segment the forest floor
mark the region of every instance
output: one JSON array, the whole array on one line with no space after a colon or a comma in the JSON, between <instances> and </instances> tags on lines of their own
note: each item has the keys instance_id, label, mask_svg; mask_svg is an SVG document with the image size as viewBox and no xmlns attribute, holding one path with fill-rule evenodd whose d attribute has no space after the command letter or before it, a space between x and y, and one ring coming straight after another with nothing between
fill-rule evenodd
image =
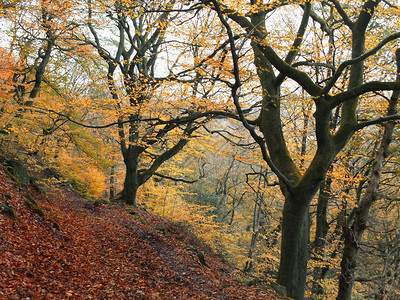
<instances>
[{"instance_id":1,"label":"forest floor","mask_svg":"<svg viewBox=\"0 0 400 300\"><path fill-rule=\"evenodd\" d=\"M67 185L61 183L44 185L30 183L20 184L15 181L5 167L0 164L0 299L284 299L279 297L239 283L235 278L236 271L184 227L142 210L114 203L108 203L84 199L77 194ZM45 169L39 172L31 171L30 175L43 182L53 176L50 171Z\"/></svg>"}]
</instances>

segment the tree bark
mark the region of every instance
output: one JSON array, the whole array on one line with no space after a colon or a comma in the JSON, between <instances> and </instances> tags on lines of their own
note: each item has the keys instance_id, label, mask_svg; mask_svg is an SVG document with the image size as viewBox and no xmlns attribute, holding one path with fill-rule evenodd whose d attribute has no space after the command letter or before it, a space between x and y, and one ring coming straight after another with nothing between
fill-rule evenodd
<instances>
[{"instance_id":1,"label":"tree bark","mask_svg":"<svg viewBox=\"0 0 400 300\"><path fill-rule=\"evenodd\" d=\"M245 266L243 270L243 272L249 272L252 270L253 266L253 256L260 230L260 221L262 206L262 202L261 198L262 196L258 187L257 196L257 197L255 201L253 213L252 235L247 258L249 259L245 262ZM260 184L260 179L259 181L259 186Z\"/></svg>"},{"instance_id":2,"label":"tree bark","mask_svg":"<svg viewBox=\"0 0 400 300\"><path fill-rule=\"evenodd\" d=\"M116 177L115 171L116 167L113 165L112 167L111 165L110 176L109 185L110 183L109 190L109 199L114 199L115 195L115 175Z\"/></svg>"},{"instance_id":3,"label":"tree bark","mask_svg":"<svg viewBox=\"0 0 400 300\"><path fill-rule=\"evenodd\" d=\"M137 198L136 200L138 187L137 180L137 173L135 169L136 168L131 168L127 166L126 165L126 170L124 184L123 193L122 193L125 203L129 205L136 206L137 206Z\"/></svg>"},{"instance_id":4,"label":"tree bark","mask_svg":"<svg viewBox=\"0 0 400 300\"><path fill-rule=\"evenodd\" d=\"M318 199L316 217L316 223L315 238L312 246L315 257L316 256L315 260L320 262L325 261L326 252L325 254L326 239L329 230L329 226L327 218L327 210L329 201L331 197L330 193L331 189L332 178L329 174L326 179L321 183ZM314 280L313 289L313 293L316 295L325 293L321 286L318 282L318 280L323 279L324 269L327 267L319 267L314 267L313 276Z\"/></svg>"},{"instance_id":5,"label":"tree bark","mask_svg":"<svg viewBox=\"0 0 400 300\"><path fill-rule=\"evenodd\" d=\"M138 162L139 152L135 147L131 147L126 150L126 154L124 154L124 161L126 169L125 176L124 184L122 194L122 198L127 205L137 206L137 193L139 186Z\"/></svg>"},{"instance_id":6,"label":"tree bark","mask_svg":"<svg viewBox=\"0 0 400 300\"><path fill-rule=\"evenodd\" d=\"M353 222L351 225L346 223L342 224L344 236L344 247L341 265L341 273L339 279L339 289L337 297L337 300L350 300L354 281L354 276L356 267L359 244L361 241L363 233L367 226L367 220L369 211L376 199L376 193L379 183L382 171L382 166L390 144L395 124L394 122L386 123L382 140L373 164L369 181L364 195L357 207ZM400 91L394 91L390 100L387 115L391 115L395 114ZM397 76L395 80L400 81L400 49L396 49Z\"/></svg>"},{"instance_id":7,"label":"tree bark","mask_svg":"<svg viewBox=\"0 0 400 300\"><path fill-rule=\"evenodd\" d=\"M45 29L46 33L47 43L46 47L44 47L44 54L41 54L42 50L43 49L39 49L38 56L42 59L39 65L35 67L36 71L34 85L29 95L30 99L36 98L40 91L43 78L46 68L50 61L51 56L55 45L55 42L57 38L51 25L50 25L53 20L53 16L47 11L46 7L42 6L42 20L41 24Z\"/></svg>"},{"instance_id":8,"label":"tree bark","mask_svg":"<svg viewBox=\"0 0 400 300\"><path fill-rule=\"evenodd\" d=\"M355 62L343 62L327 82L324 88L304 71L296 68L292 64L300 47L310 15L311 2L305 1L303 15L293 46L285 58L281 58L269 42L265 20L268 10L258 10L247 17L215 0L202 2L216 11L229 36L235 81L231 88L233 101L243 124L260 147L263 158L280 180L281 189L285 199L282 226L281 259L278 278L278 283L286 288L289 296L298 299L304 299L308 255L309 225L309 206L336 155L345 147L357 128L357 110L359 94L382 88L383 84L363 84L364 59L362 56L365 51L365 38L368 25L380 0L369 0L365 1L356 21L352 21L337 0L332 3L344 23L352 32L352 44L351 55ZM287 147L282 125L281 110L281 84L285 78L290 78L312 97L315 104L315 132L317 151L312 161L303 174L299 171ZM245 119L239 102L238 90L241 85L238 59L232 29L224 17L224 14L243 28L251 38L255 65L262 89L262 106L257 124L264 137L258 136L253 126ZM336 95L330 95L331 90L338 80L346 66L350 66L350 74L347 90ZM330 117L333 110L342 104L339 130L331 132Z\"/></svg>"},{"instance_id":9,"label":"tree bark","mask_svg":"<svg viewBox=\"0 0 400 300\"><path fill-rule=\"evenodd\" d=\"M309 205L303 203L308 201L302 201L302 199L295 199L289 196L285 201L283 213L282 227L281 256L277 283L285 287L289 296L295 299L303 299L306 281L307 265L309 254L308 247L309 237L308 214L308 209Z\"/></svg>"}]
</instances>

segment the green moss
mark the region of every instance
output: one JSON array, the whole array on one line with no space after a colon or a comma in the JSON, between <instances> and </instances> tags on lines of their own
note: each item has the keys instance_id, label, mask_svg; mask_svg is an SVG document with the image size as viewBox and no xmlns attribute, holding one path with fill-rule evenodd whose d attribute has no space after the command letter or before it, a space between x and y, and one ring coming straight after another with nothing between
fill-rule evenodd
<instances>
[{"instance_id":1,"label":"green moss","mask_svg":"<svg viewBox=\"0 0 400 300\"><path fill-rule=\"evenodd\" d=\"M27 197L24 201L25 204L35 213L41 217L44 217L45 215L43 211L44 210L41 210L38 206L36 202L31 202Z\"/></svg>"},{"instance_id":2,"label":"green moss","mask_svg":"<svg viewBox=\"0 0 400 300\"><path fill-rule=\"evenodd\" d=\"M108 201L103 199L99 199L95 201L93 205L96 207L99 207L100 206L108 203Z\"/></svg>"},{"instance_id":3,"label":"green moss","mask_svg":"<svg viewBox=\"0 0 400 300\"><path fill-rule=\"evenodd\" d=\"M33 213L34 212L40 216L40 217L44 217L45 216L43 211L38 207L34 207L33 209Z\"/></svg>"},{"instance_id":4,"label":"green moss","mask_svg":"<svg viewBox=\"0 0 400 300\"><path fill-rule=\"evenodd\" d=\"M7 217L8 218L12 220L16 220L16 218L12 208L9 206L7 202L0 204L0 213Z\"/></svg>"},{"instance_id":5,"label":"green moss","mask_svg":"<svg viewBox=\"0 0 400 300\"><path fill-rule=\"evenodd\" d=\"M164 225L162 224L157 224L154 228L154 229L163 233L167 232L166 231L166 229Z\"/></svg>"},{"instance_id":6,"label":"green moss","mask_svg":"<svg viewBox=\"0 0 400 300\"><path fill-rule=\"evenodd\" d=\"M5 164L9 176L21 186L26 187L30 182L30 178L26 169L24 165L20 162L16 160L7 160Z\"/></svg>"},{"instance_id":7,"label":"green moss","mask_svg":"<svg viewBox=\"0 0 400 300\"><path fill-rule=\"evenodd\" d=\"M52 222L52 227L56 229L56 230L60 230L60 229L59 225L55 222Z\"/></svg>"},{"instance_id":8,"label":"green moss","mask_svg":"<svg viewBox=\"0 0 400 300\"><path fill-rule=\"evenodd\" d=\"M25 198L36 206L38 206L37 202L26 192L24 194Z\"/></svg>"},{"instance_id":9,"label":"green moss","mask_svg":"<svg viewBox=\"0 0 400 300\"><path fill-rule=\"evenodd\" d=\"M74 176L70 176L69 178L69 182L75 191L85 198L92 198L93 196L88 187L86 184L75 177Z\"/></svg>"}]
</instances>

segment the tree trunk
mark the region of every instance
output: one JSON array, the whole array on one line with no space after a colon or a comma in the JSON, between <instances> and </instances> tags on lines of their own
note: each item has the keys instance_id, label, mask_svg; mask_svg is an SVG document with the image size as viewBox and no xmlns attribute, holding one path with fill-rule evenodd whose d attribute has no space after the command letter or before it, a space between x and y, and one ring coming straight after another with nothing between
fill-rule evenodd
<instances>
[{"instance_id":1,"label":"tree trunk","mask_svg":"<svg viewBox=\"0 0 400 300\"><path fill-rule=\"evenodd\" d=\"M138 187L139 187L138 182L137 166L131 167L133 166L126 165L126 171L124 184L123 193L123 198L126 204L130 205L137 206L137 202L136 199Z\"/></svg>"},{"instance_id":2,"label":"tree trunk","mask_svg":"<svg viewBox=\"0 0 400 300\"><path fill-rule=\"evenodd\" d=\"M308 246L309 240L308 211L310 201L302 199L295 199L291 196L286 197L283 213L281 249L281 257L278 278L278 283L286 288L288 296L292 297L297 300L303 299L304 295L306 280L307 268L307 264L309 256Z\"/></svg>"},{"instance_id":3,"label":"tree trunk","mask_svg":"<svg viewBox=\"0 0 400 300\"><path fill-rule=\"evenodd\" d=\"M325 249L327 240L326 240L329 229L329 225L327 219L327 210L329 201L331 197L331 188L332 178L329 174L326 179L321 183L319 195L318 200L316 216L316 223L315 238L312 246L316 261L321 262L326 261L326 254ZM327 268L319 266L314 268L313 275L314 280L313 287L313 292L316 296L324 293L324 290L321 286L318 281L325 278L322 275L327 273L323 271ZM332 169L332 166L329 168Z\"/></svg>"},{"instance_id":4,"label":"tree trunk","mask_svg":"<svg viewBox=\"0 0 400 300\"><path fill-rule=\"evenodd\" d=\"M351 298L352 288L354 280L354 273L356 265L356 258L358 251L358 242L356 238L352 229L344 227L344 247L342 260L340 265L341 267L341 273L339 279L339 290L337 298L339 300L350 300Z\"/></svg>"},{"instance_id":5,"label":"tree trunk","mask_svg":"<svg viewBox=\"0 0 400 300\"><path fill-rule=\"evenodd\" d=\"M140 185L140 181L138 171L138 164L139 160L138 159L140 152L139 147L130 146L124 153L124 161L126 169L125 176L124 184L122 194L122 198L126 204L130 205L137 206L137 202L136 198L138 189Z\"/></svg>"},{"instance_id":6,"label":"tree trunk","mask_svg":"<svg viewBox=\"0 0 400 300\"><path fill-rule=\"evenodd\" d=\"M248 259L243 270L244 273L249 272L252 270L253 266L253 253L255 249L259 232L260 223L261 211L262 200L258 198L261 198L262 196L258 190L257 192L257 198L255 202L255 205L253 213L252 235L250 246L249 245Z\"/></svg>"},{"instance_id":7,"label":"tree trunk","mask_svg":"<svg viewBox=\"0 0 400 300\"><path fill-rule=\"evenodd\" d=\"M376 199L375 195L378 188L383 167L383 163L390 145L395 124L394 122L390 122L385 125L384 132L378 152L374 160L369 181L364 195L357 207L353 223L350 225L345 221L343 222L344 244L344 249L341 264L341 273L339 277L339 288L337 300L350 300L354 281L354 276L359 245L366 227L368 215L369 211ZM394 91L390 100L387 115L393 115L397 113L397 105L400 94L400 91ZM397 73L396 80L400 82L400 49L396 49L396 55Z\"/></svg>"},{"instance_id":8,"label":"tree trunk","mask_svg":"<svg viewBox=\"0 0 400 300\"><path fill-rule=\"evenodd\" d=\"M55 41L55 38L50 30L47 33L48 41L45 52L45 54L42 59L41 63L36 67L35 81L34 86L30 93L29 97L33 99L37 97L38 93L40 92L41 84L43 80L43 76L45 72L45 70L50 60Z\"/></svg>"},{"instance_id":9,"label":"tree trunk","mask_svg":"<svg viewBox=\"0 0 400 300\"><path fill-rule=\"evenodd\" d=\"M386 152L389 145L394 125L389 123L386 127L384 136L382 140L381 148L379 150L372 169L371 177L364 196L357 208L355 218L353 223L350 227L345 221L343 225L344 241L344 246L343 255L341 263L341 273L339 279L339 289L337 299L340 300L350 300L354 281L354 276L358 251L362 236L366 228L368 213L376 199L375 194L378 187L382 169L382 165L385 156L384 153Z\"/></svg>"},{"instance_id":10,"label":"tree trunk","mask_svg":"<svg viewBox=\"0 0 400 300\"><path fill-rule=\"evenodd\" d=\"M109 199L114 199L115 195L116 195L115 190L115 171L116 167L115 166L111 166L110 174L110 178L109 185L110 183L109 190Z\"/></svg>"}]
</instances>

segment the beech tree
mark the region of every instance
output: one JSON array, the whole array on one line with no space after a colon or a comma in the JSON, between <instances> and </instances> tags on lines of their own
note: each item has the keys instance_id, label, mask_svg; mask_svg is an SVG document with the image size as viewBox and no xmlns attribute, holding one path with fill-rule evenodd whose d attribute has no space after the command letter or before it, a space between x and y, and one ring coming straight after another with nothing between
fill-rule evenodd
<instances>
[{"instance_id":1,"label":"beech tree","mask_svg":"<svg viewBox=\"0 0 400 300\"><path fill-rule=\"evenodd\" d=\"M68 1L63 2L43 1L25 1L21 0L2 4L4 12L4 17L7 21L13 23L8 33L11 40L12 38L10 51L20 59L23 68L15 73L16 92L16 96L20 104L32 106L32 99L36 98L40 91L44 76L53 57L60 54L60 51L71 51L74 47L72 40L73 33L78 28L78 24L72 21L75 11L76 3ZM25 99L26 94L30 99Z\"/></svg>"},{"instance_id":2,"label":"beech tree","mask_svg":"<svg viewBox=\"0 0 400 300\"><path fill-rule=\"evenodd\" d=\"M400 119L400 115L374 116L367 120L360 120L357 109L361 101L368 101L373 92L395 90L400 89L400 84L396 82L386 81L376 73L372 76L366 76L364 71L366 63L375 62L378 69L383 67L375 57L378 51L400 37L400 33L393 30L380 31L373 24L379 21L379 17L391 13L396 16L398 10L392 9L395 5L388 2L379 1L349 2L344 3L334 0L322 3L300 2L279 2L267 3L263 1L236 2L211 0L200 2L215 11L219 16L229 38L233 64L232 97L242 122L259 145L264 159L279 179L285 200L283 212L281 250L278 283L286 288L289 296L303 300L307 272L309 233L308 215L309 206L335 157L348 142L355 132L367 126L393 120ZM302 88L314 101L314 132L316 148L312 159L303 172L296 164L288 148L282 124L281 107L284 100L282 89L289 88L287 84ZM242 85L240 60L238 54L241 48L236 43L234 35L238 30L250 41L261 89L262 105L255 125L250 124L242 115L239 100ZM282 33L276 30L277 23L268 19L273 13L282 12L281 8L290 9L290 13L297 16L297 33L291 35L292 43L282 44ZM335 57L331 63L321 62L321 57L327 56L325 51L329 44L345 49L346 53L343 57ZM319 32L327 38L318 50L313 47L312 37ZM339 115L339 127L333 130L331 125L333 113L338 107ZM326 12L334 11L333 17L328 18ZM262 133L262 137L258 134L257 129Z\"/></svg>"},{"instance_id":3,"label":"beech tree","mask_svg":"<svg viewBox=\"0 0 400 300\"><path fill-rule=\"evenodd\" d=\"M353 217L346 220L342 224L344 236L344 250L341 265L341 272L339 284L339 291L337 299L351 299L351 295L357 258L358 248L363 234L367 226L367 220L369 211L376 199L376 193L380 180L384 160L388 153L389 146L391 142L394 128L394 123L390 122L385 125L384 133L373 164L369 181L364 195L358 204ZM387 115L391 116L396 114L399 95L398 90L392 94L389 102ZM400 76L400 49L396 49L397 74L396 78L399 82Z\"/></svg>"},{"instance_id":4,"label":"beech tree","mask_svg":"<svg viewBox=\"0 0 400 300\"><path fill-rule=\"evenodd\" d=\"M284 203L282 225L278 224L279 216L267 229L275 236L262 244L271 249L276 246L276 238L282 230L278 283L286 288L289 296L300 300L304 297L310 242L310 204L319 191L315 240L311 245L315 253L324 254L328 230L326 214L333 199L329 195L335 180L333 162L353 153L350 142L357 133L371 125L391 124L400 118L393 109L368 110L378 97L388 98L389 92L400 90L392 57L396 42L400 36L398 30L399 9L393 2L376 0L358 1L302 1L222 0L96 1L87 0L74 2L37 1L14 20L19 28L12 36L26 69L19 64L12 66L23 79L16 84L17 100L23 104L25 96L40 99L40 92L52 90L61 97L58 88L51 79L63 85L56 75L74 69L69 60L76 60L88 73L82 72L85 92L77 93L68 88L74 99L82 96L80 106L74 106L73 101L64 104L49 93L46 102L58 102L45 111L54 117L46 134L64 125L66 121L77 123L70 128L77 135L77 125L101 129L117 126L116 140L126 168L122 197L126 203L136 205L137 190L154 176L187 183L194 180L174 176L172 171L180 167L161 169L167 161L175 158L209 118L217 116L231 117L241 122L262 152L258 160L252 157L248 162L254 178L245 183L234 159L213 182L210 194L215 203L215 210L232 225L239 217L240 205L252 206L254 221L252 242L247 252L249 269L267 212L266 197L276 198L275 189L266 192L262 175L274 172L276 178L267 178L273 186L278 178ZM346 247L340 296L349 297L354 273L354 257L357 252L357 241L361 240L371 199L366 196L360 202L359 215L353 214L338 225L344 227ZM301 111L294 119L287 108L297 104ZM168 187L158 185L166 190L161 212L167 211ZM24 1L14 1L11 6L2 3L1 10L28 3ZM208 131L219 131L231 138L223 124ZM9 93L10 72L1 77L8 83L2 88ZM379 178L375 177L369 191L373 197ZM325 269L315 269L314 278L323 278ZM262 158L268 164L270 171L259 165ZM258 108L251 121L246 113ZM254 192L255 203L246 202ZM180 212L188 219L187 209ZM89 148L101 148L97 142ZM46 77L51 67L53 77ZM30 110L41 110L35 104ZM31 13L24 21L24 12ZM102 158L96 151L92 151L97 158ZM8 55L2 55L2 60L7 60ZM91 105L98 106L91 112ZM230 113L233 106L237 113Z\"/></svg>"},{"instance_id":5,"label":"beech tree","mask_svg":"<svg viewBox=\"0 0 400 300\"><path fill-rule=\"evenodd\" d=\"M136 205L136 197L137 189L155 175L178 181L186 180L157 172L159 167L183 148L189 141L190 136L211 116L222 115L229 115L228 109L219 109L218 105L203 105L205 96L212 98L207 92L207 87L201 85L200 66L217 55L221 55L221 51L209 52L207 59L196 61L199 45L194 39L202 35L192 36L180 27L185 27L186 21L176 20L182 4L173 1L113 1L95 2L91 1L56 3L45 1L39 2L28 9L22 10L28 4L24 2L19 3L18 12L12 16L20 31L14 34L20 56L26 55L25 62L34 61L34 65L21 72L22 80L16 89L18 100L22 104L32 106L32 101L23 100L27 93L31 99L37 97L49 65L53 74L69 73L77 63L85 69L86 83L92 82L85 92L76 93L65 109L49 109L35 105L32 110L50 113L56 122L45 134L49 134L66 122L72 122L83 127L103 129L114 126L118 126L118 141L126 169L124 187L119 196L128 204ZM37 46L37 57L31 53L23 42L27 40ZM50 83L48 75L46 83L59 94L60 82ZM93 86L105 85L107 90L102 93ZM199 9L188 12L188 21ZM115 122L110 121L110 114L114 114ZM93 121L85 120L84 115L90 116ZM60 64L61 57L66 61L65 65ZM97 75L103 70L103 79ZM90 67L99 69L90 72ZM210 66L216 70L220 66ZM96 100L102 104L93 104ZM85 113L78 112L84 108ZM166 39L167 31L170 40ZM91 74L97 77L90 79ZM77 114L70 112L77 110ZM41 22L32 22L37 19Z\"/></svg>"},{"instance_id":6,"label":"beech tree","mask_svg":"<svg viewBox=\"0 0 400 300\"><path fill-rule=\"evenodd\" d=\"M138 188L148 181L153 175L179 181L190 181L157 172L160 166L179 152L189 141L192 134L212 116L230 115L226 109L220 111L197 104L206 92L198 91L201 78L197 67L220 52L209 53L207 59L196 63L197 46L190 34L187 41L184 36L173 32L168 32L182 7L176 0L169 1L113 1L100 3L87 1L87 32L76 37L85 44L93 47L106 65L106 78L109 93L116 108L118 132L118 138L126 170L123 190L118 196L128 204L136 205L136 197ZM184 50L176 48L168 49L172 42L167 39L171 35L178 43L187 44ZM112 43L109 43L110 37L104 31L106 26L115 31ZM174 61L170 68L171 63L163 57L170 51ZM183 64L178 59L183 56L185 59ZM179 20L180 26L184 26L185 21ZM187 63L187 59L193 60L191 66Z\"/></svg>"}]
</instances>

